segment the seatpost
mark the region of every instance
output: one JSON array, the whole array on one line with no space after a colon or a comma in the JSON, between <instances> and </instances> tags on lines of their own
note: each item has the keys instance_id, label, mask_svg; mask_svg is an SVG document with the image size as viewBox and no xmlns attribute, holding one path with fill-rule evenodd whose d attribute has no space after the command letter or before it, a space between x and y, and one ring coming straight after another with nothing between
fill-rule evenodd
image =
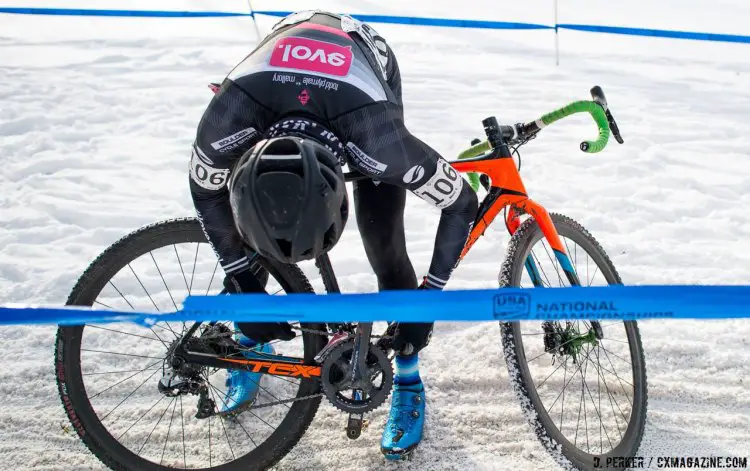
<instances>
[{"instance_id":1,"label":"seatpost","mask_svg":"<svg viewBox=\"0 0 750 471\"><path fill-rule=\"evenodd\" d=\"M486 135L495 155L498 157L511 157L511 154L504 139L497 120L494 116L483 119L482 122Z\"/></svg>"}]
</instances>

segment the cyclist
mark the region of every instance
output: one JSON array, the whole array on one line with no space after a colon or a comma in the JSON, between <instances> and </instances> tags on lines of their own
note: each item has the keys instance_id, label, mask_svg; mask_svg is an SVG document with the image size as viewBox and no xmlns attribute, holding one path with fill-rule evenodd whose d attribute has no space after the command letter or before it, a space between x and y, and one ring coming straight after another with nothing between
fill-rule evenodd
<instances>
[{"instance_id":1,"label":"cyclist","mask_svg":"<svg viewBox=\"0 0 750 471\"><path fill-rule=\"evenodd\" d=\"M251 270L243 240L259 254L289 263L315 258L336 244L348 217L348 200L340 165L345 164L372 178L355 182L353 194L358 227L380 290L442 289L452 273L477 212L477 197L459 174L434 150L414 136L405 128L399 67L393 51L372 27L348 16L319 11L304 11L285 17L225 78L199 123L190 166L190 188L197 214L225 272L224 286L229 293L265 292L264 286ZM390 414L382 436L381 450L388 459L396 459L411 451L420 442L424 423L425 393L418 369L418 352L429 343L433 323L399 323L388 327L395 337L390 347L396 352L394 385ZM405 247L404 212L406 189L442 211L429 272L419 284ZM268 341L293 339L295 334L288 323L238 323L240 344L268 353L274 351ZM260 373L231 371L227 380L228 397L220 412L235 413L256 398Z\"/></svg>"}]
</instances>

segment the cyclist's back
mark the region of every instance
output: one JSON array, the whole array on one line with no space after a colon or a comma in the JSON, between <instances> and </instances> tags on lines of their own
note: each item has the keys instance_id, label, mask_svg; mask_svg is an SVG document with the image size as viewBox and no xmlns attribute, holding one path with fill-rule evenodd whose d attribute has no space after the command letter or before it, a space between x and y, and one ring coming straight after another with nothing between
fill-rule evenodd
<instances>
[{"instance_id":1,"label":"cyclist's back","mask_svg":"<svg viewBox=\"0 0 750 471\"><path fill-rule=\"evenodd\" d=\"M400 106L400 87L393 87L386 81L387 49L385 42L371 34L372 29L365 24L337 15L320 12L303 12L291 16L276 25L273 30L254 51L232 70L228 78L278 118L285 116L307 116L329 121L357 108L379 101L389 101Z\"/></svg>"}]
</instances>

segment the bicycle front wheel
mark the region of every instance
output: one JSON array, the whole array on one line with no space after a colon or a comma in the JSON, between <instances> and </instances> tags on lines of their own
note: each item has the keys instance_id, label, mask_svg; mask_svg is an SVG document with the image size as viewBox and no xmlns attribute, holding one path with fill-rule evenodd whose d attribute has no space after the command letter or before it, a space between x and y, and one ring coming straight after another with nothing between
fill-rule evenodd
<instances>
[{"instance_id":1,"label":"bicycle front wheel","mask_svg":"<svg viewBox=\"0 0 750 471\"><path fill-rule=\"evenodd\" d=\"M643 350L637 323L633 321L574 321L534 322L501 322L504 353L509 371L509 377L526 417L543 446L564 469L581 469L606 468L607 457L633 457L640 446L646 420L647 400L646 374ZM512 237L499 279L501 287L561 287L569 285L567 279L535 220L527 219ZM583 286L621 284L620 278L612 262L599 244L580 224L565 216L550 214ZM608 469L625 469L617 464Z\"/></svg>"},{"instance_id":2,"label":"bicycle front wheel","mask_svg":"<svg viewBox=\"0 0 750 471\"><path fill-rule=\"evenodd\" d=\"M219 408L227 404L231 383L227 370L195 367L213 405L207 413L199 414L199 397L191 393L166 395L159 387L169 352L187 330L185 323L161 321L148 328L129 323L61 327L58 331L55 354L55 366L59 392L65 411L82 441L105 465L118 470L208 469L225 471L266 469L281 459L297 443L312 421L320 404L322 393L318 379L263 375L258 381L258 392L251 408L226 419L219 414ZM114 244L93 261L71 292L67 304L126 310L162 312L177 309L177 303L189 294L217 294L221 291L223 274L197 219L176 219L151 225L134 232ZM312 292L310 284L298 267L259 259L260 267L252 267L269 294ZM290 342L272 342L276 353L305 360L309 364L326 343L326 337L307 330ZM300 324L305 328L324 332L326 326L319 324Z\"/></svg>"}]
</instances>

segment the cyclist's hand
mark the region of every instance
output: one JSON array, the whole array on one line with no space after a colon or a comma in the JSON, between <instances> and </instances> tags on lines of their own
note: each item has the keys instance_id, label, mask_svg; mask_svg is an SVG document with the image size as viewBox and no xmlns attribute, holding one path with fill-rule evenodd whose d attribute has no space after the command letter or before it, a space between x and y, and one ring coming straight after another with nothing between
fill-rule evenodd
<instances>
[{"instance_id":1,"label":"cyclist's hand","mask_svg":"<svg viewBox=\"0 0 750 471\"><path fill-rule=\"evenodd\" d=\"M399 323L395 324L395 336L390 347L399 354L404 355L410 355L418 352L427 346L431 338L434 323ZM431 289L426 286L426 277L418 288L419 290L426 289ZM389 330L392 330L392 326L389 326Z\"/></svg>"}]
</instances>

